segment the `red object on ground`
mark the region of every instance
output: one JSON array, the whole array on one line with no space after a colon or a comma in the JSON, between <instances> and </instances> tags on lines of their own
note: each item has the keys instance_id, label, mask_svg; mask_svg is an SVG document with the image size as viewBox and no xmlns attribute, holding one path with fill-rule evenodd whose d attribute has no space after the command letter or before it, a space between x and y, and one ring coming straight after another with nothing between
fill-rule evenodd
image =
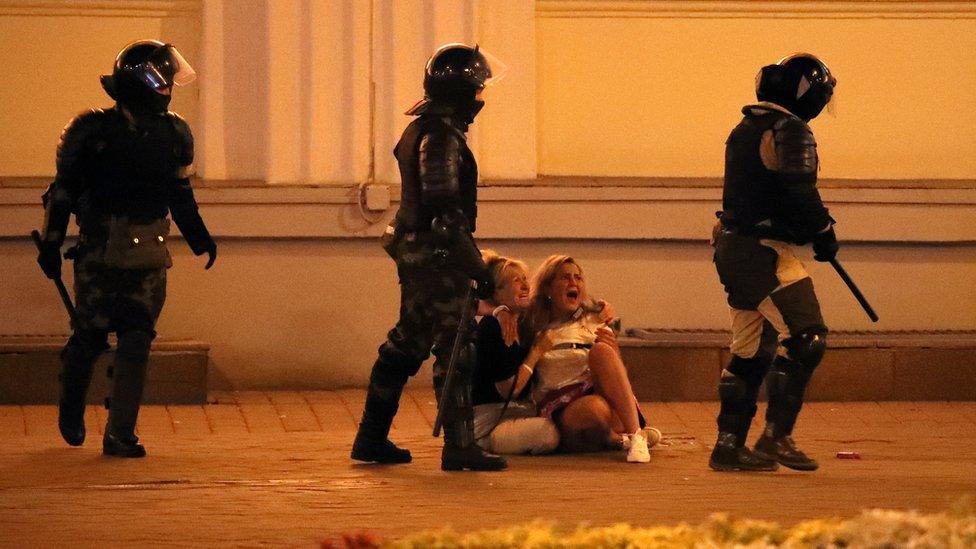
<instances>
[{"instance_id":1,"label":"red object on ground","mask_svg":"<svg viewBox=\"0 0 976 549\"><path fill-rule=\"evenodd\" d=\"M861 459L860 454L854 451L841 451L836 453L836 457L839 459L850 459L857 460Z\"/></svg>"}]
</instances>

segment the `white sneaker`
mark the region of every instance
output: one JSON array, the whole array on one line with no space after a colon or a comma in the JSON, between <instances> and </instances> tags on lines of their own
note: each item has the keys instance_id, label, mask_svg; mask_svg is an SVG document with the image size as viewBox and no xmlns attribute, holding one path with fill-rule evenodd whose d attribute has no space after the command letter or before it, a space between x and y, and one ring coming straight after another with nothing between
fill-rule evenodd
<instances>
[{"instance_id":1,"label":"white sneaker","mask_svg":"<svg viewBox=\"0 0 976 549\"><path fill-rule=\"evenodd\" d=\"M628 436L630 444L627 455L627 461L633 463L648 463L650 459L648 448L648 442L643 432L639 430L633 434Z\"/></svg>"},{"instance_id":2,"label":"white sneaker","mask_svg":"<svg viewBox=\"0 0 976 549\"><path fill-rule=\"evenodd\" d=\"M648 445L649 448L656 446L663 438L661 431L656 428L648 427L644 430Z\"/></svg>"},{"instance_id":3,"label":"white sneaker","mask_svg":"<svg viewBox=\"0 0 976 549\"><path fill-rule=\"evenodd\" d=\"M644 436L647 441L648 448L651 448L657 445L663 438L661 431L656 428L650 427L645 427L643 430ZM629 450L631 444L630 439L631 435L623 434L620 441L620 449Z\"/></svg>"}]
</instances>

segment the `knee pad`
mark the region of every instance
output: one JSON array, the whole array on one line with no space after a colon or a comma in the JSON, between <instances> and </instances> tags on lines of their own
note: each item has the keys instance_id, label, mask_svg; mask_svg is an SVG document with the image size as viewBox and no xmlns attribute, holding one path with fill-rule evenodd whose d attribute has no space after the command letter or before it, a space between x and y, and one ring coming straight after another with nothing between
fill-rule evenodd
<instances>
[{"instance_id":1,"label":"knee pad","mask_svg":"<svg viewBox=\"0 0 976 549\"><path fill-rule=\"evenodd\" d=\"M138 364L147 362L149 355L151 343L154 338L154 334L140 330L133 330L119 334L116 355L118 359Z\"/></svg>"},{"instance_id":2,"label":"knee pad","mask_svg":"<svg viewBox=\"0 0 976 549\"><path fill-rule=\"evenodd\" d=\"M388 340L379 347L379 358L385 368L407 377L411 377L417 374L426 356L418 357L399 349L395 344Z\"/></svg>"},{"instance_id":3,"label":"knee pad","mask_svg":"<svg viewBox=\"0 0 976 549\"><path fill-rule=\"evenodd\" d=\"M107 332L97 331L77 330L69 339L62 351L60 356L63 361L74 363L78 362L87 363L93 362L97 357L109 347L107 339Z\"/></svg>"},{"instance_id":4,"label":"knee pad","mask_svg":"<svg viewBox=\"0 0 976 549\"><path fill-rule=\"evenodd\" d=\"M787 355L790 360L801 364L807 369L811 371L816 368L822 359L827 347L826 333L826 329L809 329L801 332L787 339L783 344L787 351Z\"/></svg>"}]
</instances>

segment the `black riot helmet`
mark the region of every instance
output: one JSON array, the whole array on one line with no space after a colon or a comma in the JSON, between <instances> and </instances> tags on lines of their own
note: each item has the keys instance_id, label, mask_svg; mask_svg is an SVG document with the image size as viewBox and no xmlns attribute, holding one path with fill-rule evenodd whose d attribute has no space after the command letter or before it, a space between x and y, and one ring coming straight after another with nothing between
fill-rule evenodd
<instances>
[{"instance_id":1,"label":"black riot helmet","mask_svg":"<svg viewBox=\"0 0 976 549\"><path fill-rule=\"evenodd\" d=\"M806 121L812 120L830 103L837 81L825 63L814 55L806 53L798 53L783 58L777 64L763 67L757 77L757 98L761 101L769 101L784 107L797 116Z\"/></svg>"},{"instance_id":2,"label":"black riot helmet","mask_svg":"<svg viewBox=\"0 0 976 549\"><path fill-rule=\"evenodd\" d=\"M140 40L129 44L120 51L116 58L112 74L100 77L103 87L110 96L136 114L161 113L167 111L173 85L186 85L195 79L195 72L173 45L154 40Z\"/></svg>"},{"instance_id":3,"label":"black riot helmet","mask_svg":"<svg viewBox=\"0 0 976 549\"><path fill-rule=\"evenodd\" d=\"M426 63L423 86L425 93L425 98L413 106L406 114L422 114L429 111L433 107L447 108L465 123L470 123L485 104L475 96L488 85L500 79L504 71L504 65L482 50L477 45L473 47L459 43L449 43L438 48Z\"/></svg>"}]
</instances>

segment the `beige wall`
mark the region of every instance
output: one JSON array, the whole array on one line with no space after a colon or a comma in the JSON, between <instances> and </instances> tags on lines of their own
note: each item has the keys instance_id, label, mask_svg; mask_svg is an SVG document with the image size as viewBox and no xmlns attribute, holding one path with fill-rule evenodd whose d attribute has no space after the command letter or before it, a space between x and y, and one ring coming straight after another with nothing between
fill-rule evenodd
<instances>
[{"instance_id":1,"label":"beige wall","mask_svg":"<svg viewBox=\"0 0 976 549\"><path fill-rule=\"evenodd\" d=\"M0 333L52 333L67 330L52 287L38 272L26 234L40 222L38 180L14 178L52 175L55 140L66 120L87 105L107 105L96 76L108 70L118 48L132 38L152 35L176 42L198 69L200 80L178 94L173 106L189 117L198 140L198 173L208 179L255 180L250 187L205 185L198 192L202 210L221 246L220 260L210 272L178 242L167 305L159 329L163 337L192 337L212 343L215 387L338 386L364 384L377 346L395 319L398 297L393 268L374 242L395 205L375 224L362 219L355 206L355 185L369 180L371 163L378 183L397 182L391 149L409 118L401 113L420 96L421 66L432 48L446 40L477 41L511 66L470 135L484 178L495 184L482 189L479 228L481 243L537 264L551 252L570 252L582 261L594 291L615 303L627 327L721 328L728 320L705 242L721 193L700 180L720 175L722 143L742 104L750 100L755 69L789 51L811 48L826 57L839 75L840 116L815 122L826 178L871 179L863 188L825 188L824 193L845 243L841 256L883 318L871 326L835 275L819 264L811 264L829 324L836 329L976 329L976 129L975 3L969 2L879 2L472 0L138 0L126 1L17 0L0 2L0 129L0 213ZM537 174L581 176L558 186L530 186ZM645 177L692 178L647 186ZM747 30L761 22L767 30L758 41ZM590 176L633 176L624 183Z\"/></svg>"},{"instance_id":2,"label":"beige wall","mask_svg":"<svg viewBox=\"0 0 976 549\"><path fill-rule=\"evenodd\" d=\"M158 330L164 338L197 338L212 344L213 387L340 386L364 384L376 348L396 319L398 296L393 265L376 245L377 226L354 238L348 235L358 216L344 189L292 189L286 193L287 204L268 204L268 196L286 190L274 189L201 189L202 212L216 230L221 247L219 262L210 272L202 270L202 259L192 257L180 241L173 244L177 265L169 271L169 298ZM616 305L626 327L723 328L728 316L704 236L719 200L718 189L551 189L486 188L481 190L480 243L537 265L550 253L570 252L583 263L591 289ZM809 250L800 251L815 278L828 324L835 329L976 329L976 262L972 261L976 250L976 191L960 192L951 207L943 203L945 190L886 190L883 203L867 192L827 188L825 195L849 236L840 256L881 316L881 322L871 325L835 274L824 265L809 261ZM0 281L0 333L58 333L67 328L55 291L34 265L31 245L22 237L37 221L36 189L0 189ZM945 222L925 224L904 232L907 222L938 217Z\"/></svg>"},{"instance_id":3,"label":"beige wall","mask_svg":"<svg viewBox=\"0 0 976 549\"><path fill-rule=\"evenodd\" d=\"M198 1L145 1L127 2L124 10L119 2L4 0L0 5L0 127L5 138L0 139L0 176L53 176L55 147L62 128L75 115L87 108L111 106L113 102L102 90L98 76L111 72L115 56L122 47L133 40L152 37L177 44L188 60L200 58L200 22ZM177 91L171 106L194 124L197 118L197 88Z\"/></svg>"},{"instance_id":4,"label":"beige wall","mask_svg":"<svg viewBox=\"0 0 976 549\"><path fill-rule=\"evenodd\" d=\"M723 144L732 126L740 119L739 107L755 100L754 77L758 68L794 51L811 51L825 58L839 80L837 118L822 116L812 124L823 156L821 177L865 179L976 179L976 27L976 2L624 2L543 0L537 23L538 68L539 172L545 174L583 174L613 176L722 176ZM874 13L857 10L864 5Z\"/></svg>"}]
</instances>

